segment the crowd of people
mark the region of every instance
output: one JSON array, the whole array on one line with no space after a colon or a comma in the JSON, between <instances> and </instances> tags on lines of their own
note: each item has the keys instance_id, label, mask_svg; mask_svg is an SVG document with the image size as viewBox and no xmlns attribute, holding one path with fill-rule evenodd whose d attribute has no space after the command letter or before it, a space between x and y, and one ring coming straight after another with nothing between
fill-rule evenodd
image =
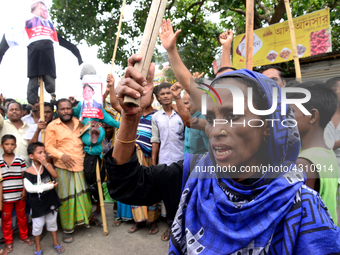
<instances>
[{"instance_id":1,"label":"crowd of people","mask_svg":"<svg viewBox=\"0 0 340 255\"><path fill-rule=\"evenodd\" d=\"M54 249L59 255L66 250L57 239L58 215L63 233L62 242L73 243L76 225L103 227L97 217L100 213L100 205L92 211L92 200L99 201L98 190L88 176L98 162L103 162L100 166L101 180L107 179L107 185L111 198L115 199L116 220L111 225L117 227L127 220L133 220L135 224L127 230L131 234L149 225L149 235L157 234L159 215L165 216L169 228L160 236L163 241L170 241L168 254L340 254L340 194L339 170L340 158L340 76L325 81L287 82L281 69L276 66L267 66L258 71L236 70L231 67L230 54L233 33L229 31L219 35L222 46L222 66L208 87L221 98L221 105L211 98L206 99L206 115L201 114L203 90L196 89L203 74L196 73L192 75L183 63L176 47L176 40L180 31L174 32L170 20L163 20L159 35L177 79L174 84L164 82L155 87L153 83L155 65L151 64L146 78L132 66L143 57L134 54L129 60L129 66L117 86L112 75L108 75L106 92L103 97L102 107L105 114L98 133L88 134L90 141L95 143L103 133L99 156L82 140L81 135L87 132L78 108L101 107L99 102L89 102L83 106L72 97L59 99L55 105L44 102L44 121L40 121L40 109L38 101L32 106L32 112L24 115L24 107L13 99L0 97L0 137L1 141L0 160L0 208L2 212L2 230L6 246L0 254L10 253L13 249L12 215L15 210L21 240L28 245L36 244L35 254L43 254L40 239L44 226L52 235ZM272 107L273 91L286 86L304 89L311 94L310 100L301 104L311 115L306 115L296 103L286 107L286 114L281 113L283 99L279 92L273 113L265 115L253 113L246 102L248 88L252 88L252 101L255 109L264 111ZM244 115L234 115L234 97L230 90L221 88L224 83L237 87L245 95ZM123 100L126 95L142 99L139 106L124 105ZM305 98L301 93L288 93L289 102ZM83 85L85 95L95 93L90 85ZM162 107L158 110L152 106L155 98ZM216 124L215 120L225 120L223 124ZM28 237L30 232L34 237L34 241ZM105 100L110 94L110 104ZM42 132L46 138L42 144ZM258 169L249 171L243 169Z\"/></svg>"}]
</instances>

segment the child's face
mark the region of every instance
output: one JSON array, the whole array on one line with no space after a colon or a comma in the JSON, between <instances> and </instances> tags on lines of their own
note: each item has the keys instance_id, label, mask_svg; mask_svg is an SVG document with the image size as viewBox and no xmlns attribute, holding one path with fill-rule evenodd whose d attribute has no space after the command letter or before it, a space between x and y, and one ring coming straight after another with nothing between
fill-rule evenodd
<instances>
[{"instance_id":1,"label":"child's face","mask_svg":"<svg viewBox=\"0 0 340 255\"><path fill-rule=\"evenodd\" d=\"M303 135L308 129L310 117L303 114L303 112L295 105L290 105L294 114L296 122L297 122L298 129L300 134Z\"/></svg>"},{"instance_id":2,"label":"child's face","mask_svg":"<svg viewBox=\"0 0 340 255\"><path fill-rule=\"evenodd\" d=\"M32 160L39 161L38 158L42 156L45 158L46 158L45 147L41 146L38 147L37 146L34 152L32 156L32 154L29 155Z\"/></svg>"},{"instance_id":3,"label":"child's face","mask_svg":"<svg viewBox=\"0 0 340 255\"><path fill-rule=\"evenodd\" d=\"M13 154L13 152L16 148L16 143L14 139L9 139L5 140L1 145L1 149L2 147L4 151L6 154Z\"/></svg>"}]
</instances>

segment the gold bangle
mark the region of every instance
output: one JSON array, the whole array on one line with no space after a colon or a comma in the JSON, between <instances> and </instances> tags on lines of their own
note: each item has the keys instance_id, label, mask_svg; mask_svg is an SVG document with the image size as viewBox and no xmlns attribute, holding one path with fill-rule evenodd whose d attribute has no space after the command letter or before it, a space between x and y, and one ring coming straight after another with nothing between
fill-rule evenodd
<instances>
[{"instance_id":1,"label":"gold bangle","mask_svg":"<svg viewBox=\"0 0 340 255\"><path fill-rule=\"evenodd\" d=\"M118 138L118 134L117 132L116 139L116 140L120 142L121 143L126 144L136 142L134 141L138 140L139 136L140 138L140 134L139 130L137 130L138 136L136 139L129 141L123 141L119 139Z\"/></svg>"}]
</instances>

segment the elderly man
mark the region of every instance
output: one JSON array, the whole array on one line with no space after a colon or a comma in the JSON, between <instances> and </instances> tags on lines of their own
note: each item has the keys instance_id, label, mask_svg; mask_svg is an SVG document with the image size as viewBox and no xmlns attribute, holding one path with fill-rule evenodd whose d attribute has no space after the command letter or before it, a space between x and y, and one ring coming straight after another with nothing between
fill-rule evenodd
<instances>
[{"instance_id":1,"label":"elderly man","mask_svg":"<svg viewBox=\"0 0 340 255\"><path fill-rule=\"evenodd\" d=\"M84 168L84 152L82 140L79 136L82 125L78 119L72 116L72 107L71 102L67 99L60 99L57 104L57 114L59 118L53 121L47 126L46 135L46 150L49 156L53 158L54 165L58 175L58 181L59 185L56 188L58 195L62 201L62 205L59 209L60 218L64 234L63 241L67 243L73 242L73 235L75 225L89 225L89 218L92 211L92 207L89 194L87 192L87 186L85 181Z\"/></svg>"},{"instance_id":2,"label":"elderly man","mask_svg":"<svg viewBox=\"0 0 340 255\"><path fill-rule=\"evenodd\" d=\"M22 109L21 104L15 101L10 101L7 107L7 120L5 120L0 113L0 137L1 137L7 134L11 134L15 136L17 141L17 147L14 152L22 157L25 161L26 165L30 165L30 160L27 151L28 141L24 140L24 136L29 127L27 123L21 120L22 114ZM3 154L3 149L0 148L0 154Z\"/></svg>"}]
</instances>

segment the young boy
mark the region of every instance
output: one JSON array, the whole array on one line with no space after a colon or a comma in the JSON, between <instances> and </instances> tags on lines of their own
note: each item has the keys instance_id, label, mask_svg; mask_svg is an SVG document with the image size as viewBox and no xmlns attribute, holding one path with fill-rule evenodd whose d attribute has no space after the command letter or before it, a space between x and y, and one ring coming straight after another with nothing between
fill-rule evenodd
<instances>
[{"instance_id":1,"label":"young boy","mask_svg":"<svg viewBox=\"0 0 340 255\"><path fill-rule=\"evenodd\" d=\"M0 166L3 179L2 183L3 193L2 227L4 237L6 245L5 252L13 252L13 240L12 217L13 206L15 206L18 222L19 231L21 240L28 245L33 245L34 241L28 238L28 231L27 220L25 211L27 194L25 189L23 187L23 182L22 177L23 173L26 169L26 164L22 157L13 153L16 147L16 137L8 134L2 137L1 142L1 147L4 151L3 155L0 156Z\"/></svg>"},{"instance_id":2,"label":"young boy","mask_svg":"<svg viewBox=\"0 0 340 255\"><path fill-rule=\"evenodd\" d=\"M297 166L305 171L307 178L306 185L311 188L319 192L329 211L335 223L337 223L336 202L336 195L339 175L337 161L334 151L329 149L324 140L323 136L325 127L331 119L333 115L338 107L339 101L337 95L332 89L328 88L322 83L315 83L305 82L298 86L299 87L309 90L311 94L311 99L303 105L312 115L304 115L301 110L296 107L296 105L291 105L298 127L302 143L302 150L299 155L297 162ZM288 98L301 98L300 94L295 93Z\"/></svg>"},{"instance_id":3,"label":"young boy","mask_svg":"<svg viewBox=\"0 0 340 255\"><path fill-rule=\"evenodd\" d=\"M40 237L45 223L47 229L52 234L54 250L59 254L63 253L66 249L61 245L60 245L57 239L57 211L61 204L60 200L54 188L58 184L51 180L58 177L58 174L55 170L52 165L47 162L44 143L36 142L28 145L28 154L32 162L32 166L28 168L24 174L24 184L27 191L31 193L30 202L32 209L32 216L33 228L32 233L35 238L36 246L35 255L41 255L42 253L40 241Z\"/></svg>"}]
</instances>

